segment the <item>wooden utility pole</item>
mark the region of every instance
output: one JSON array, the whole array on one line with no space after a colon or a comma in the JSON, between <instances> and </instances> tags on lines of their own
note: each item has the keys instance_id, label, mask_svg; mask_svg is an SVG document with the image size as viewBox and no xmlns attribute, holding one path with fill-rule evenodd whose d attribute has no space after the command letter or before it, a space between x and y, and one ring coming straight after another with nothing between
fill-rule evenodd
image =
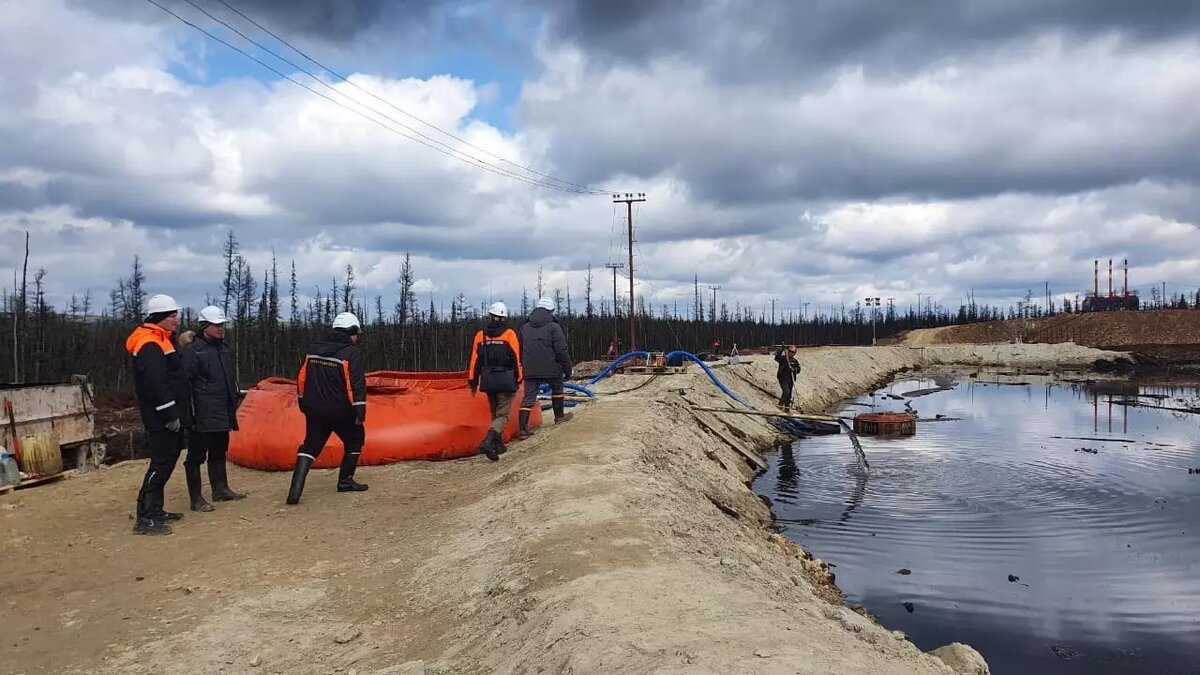
<instances>
[{"instance_id":1,"label":"wooden utility pole","mask_svg":"<svg viewBox=\"0 0 1200 675\"><path fill-rule=\"evenodd\" d=\"M625 267L625 263L606 263L605 267L612 270L613 278L613 319L614 323L613 342L615 346L618 336L618 314L617 309L618 305L617 286L617 270Z\"/></svg>"},{"instance_id":2,"label":"wooden utility pole","mask_svg":"<svg viewBox=\"0 0 1200 675\"><path fill-rule=\"evenodd\" d=\"M645 193L625 193L621 195L613 195L613 203L625 203L627 207L628 239L628 263L629 293L629 315L630 337L629 351L634 351L636 347L636 342L634 292L634 271L633 258L634 230L632 204L636 202L646 202Z\"/></svg>"}]
</instances>

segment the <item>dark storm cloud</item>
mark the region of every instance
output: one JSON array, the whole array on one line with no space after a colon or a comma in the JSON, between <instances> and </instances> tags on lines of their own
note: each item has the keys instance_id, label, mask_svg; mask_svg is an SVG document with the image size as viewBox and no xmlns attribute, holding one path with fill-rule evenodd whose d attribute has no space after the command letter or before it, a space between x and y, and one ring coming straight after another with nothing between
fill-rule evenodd
<instances>
[{"instance_id":1,"label":"dark storm cloud","mask_svg":"<svg viewBox=\"0 0 1200 675\"><path fill-rule=\"evenodd\" d=\"M595 0L531 0L546 10L551 33L556 39L580 45L592 55L604 55L607 60L643 63L655 56L669 55L706 64L712 73L735 77L792 76L849 63L862 63L884 71L920 65L954 53L986 50L1010 41L1049 30L1084 37L1115 31L1136 40L1153 40L1190 33L1200 26L1200 5L1190 0L1150 0L1142 3L1123 0L974 0L970 2L947 2L943 0L764 0L752 3L669 0L654 2Z\"/></svg>"},{"instance_id":2,"label":"dark storm cloud","mask_svg":"<svg viewBox=\"0 0 1200 675\"><path fill-rule=\"evenodd\" d=\"M229 5L274 30L294 35L300 34L313 36L332 42L341 42L350 40L383 23L394 29L404 29L430 22L439 6L458 4L428 0L226 0ZM74 0L76 4L106 15L148 22L173 21L157 7L140 0ZM196 9L183 0L156 0L161 4L188 18L200 16ZM231 17L237 16L215 0L194 0L216 16Z\"/></svg>"},{"instance_id":3,"label":"dark storm cloud","mask_svg":"<svg viewBox=\"0 0 1200 675\"><path fill-rule=\"evenodd\" d=\"M40 188L13 181L0 181L0 213L9 212L21 212L34 210L47 204L47 200L43 192Z\"/></svg>"}]
</instances>

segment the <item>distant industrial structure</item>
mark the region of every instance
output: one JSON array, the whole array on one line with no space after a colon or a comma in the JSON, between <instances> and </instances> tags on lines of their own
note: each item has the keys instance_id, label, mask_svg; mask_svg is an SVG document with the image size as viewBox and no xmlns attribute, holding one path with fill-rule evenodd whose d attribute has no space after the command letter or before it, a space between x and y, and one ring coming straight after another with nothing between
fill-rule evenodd
<instances>
[{"instance_id":1,"label":"distant industrial structure","mask_svg":"<svg viewBox=\"0 0 1200 675\"><path fill-rule=\"evenodd\" d=\"M1108 262L1108 292L1106 296L1100 294L1099 279L1099 258L1094 262L1094 289L1093 294L1085 298L1082 304L1082 312L1129 310L1139 310L1140 302L1138 295L1129 291L1128 278L1128 260L1124 260L1124 280L1123 291L1119 294L1115 294L1113 288L1113 273L1112 258Z\"/></svg>"}]
</instances>

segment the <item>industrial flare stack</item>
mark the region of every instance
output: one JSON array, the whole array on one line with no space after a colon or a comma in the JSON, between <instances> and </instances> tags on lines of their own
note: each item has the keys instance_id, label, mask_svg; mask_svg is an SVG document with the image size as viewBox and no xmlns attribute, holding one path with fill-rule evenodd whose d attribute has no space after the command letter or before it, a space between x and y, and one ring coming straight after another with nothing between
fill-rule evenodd
<instances>
[{"instance_id":1,"label":"industrial flare stack","mask_svg":"<svg viewBox=\"0 0 1200 675\"><path fill-rule=\"evenodd\" d=\"M1124 286L1121 294L1115 294L1113 288L1113 275L1112 258L1108 262L1108 295L1100 295L1099 278L1099 258L1094 263L1094 293L1084 299L1082 310L1085 312L1100 311L1139 310L1140 300L1136 293L1130 293L1128 283L1128 259L1124 260Z\"/></svg>"}]
</instances>

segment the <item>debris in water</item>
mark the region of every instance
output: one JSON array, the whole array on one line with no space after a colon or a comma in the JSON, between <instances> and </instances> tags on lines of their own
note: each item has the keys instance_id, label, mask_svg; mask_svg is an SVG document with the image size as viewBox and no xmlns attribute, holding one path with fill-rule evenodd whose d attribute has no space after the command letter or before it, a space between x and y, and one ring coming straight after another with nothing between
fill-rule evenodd
<instances>
[{"instance_id":1,"label":"debris in water","mask_svg":"<svg viewBox=\"0 0 1200 675\"><path fill-rule=\"evenodd\" d=\"M909 398L913 398L925 396L953 389L953 386L946 386L942 387L938 387L913 390L903 393L902 397Z\"/></svg>"},{"instance_id":2,"label":"debris in water","mask_svg":"<svg viewBox=\"0 0 1200 675\"><path fill-rule=\"evenodd\" d=\"M906 568L902 568L896 572L898 574L908 576L906 575L911 575L912 571L910 569Z\"/></svg>"},{"instance_id":3,"label":"debris in water","mask_svg":"<svg viewBox=\"0 0 1200 675\"><path fill-rule=\"evenodd\" d=\"M1051 645L1050 650L1058 657L1065 660L1069 660L1077 658L1082 654L1074 649L1058 645Z\"/></svg>"},{"instance_id":4,"label":"debris in water","mask_svg":"<svg viewBox=\"0 0 1200 675\"><path fill-rule=\"evenodd\" d=\"M914 603L905 601L907 602L902 603L904 607L908 613L913 613L915 609Z\"/></svg>"},{"instance_id":5,"label":"debris in water","mask_svg":"<svg viewBox=\"0 0 1200 675\"><path fill-rule=\"evenodd\" d=\"M1015 575L1011 574L1009 574L1007 578L1010 583L1019 581L1019 577Z\"/></svg>"},{"instance_id":6,"label":"debris in water","mask_svg":"<svg viewBox=\"0 0 1200 675\"><path fill-rule=\"evenodd\" d=\"M1075 452L1082 452L1092 454L1098 454L1099 450L1095 448L1082 447L1075 449Z\"/></svg>"}]
</instances>

